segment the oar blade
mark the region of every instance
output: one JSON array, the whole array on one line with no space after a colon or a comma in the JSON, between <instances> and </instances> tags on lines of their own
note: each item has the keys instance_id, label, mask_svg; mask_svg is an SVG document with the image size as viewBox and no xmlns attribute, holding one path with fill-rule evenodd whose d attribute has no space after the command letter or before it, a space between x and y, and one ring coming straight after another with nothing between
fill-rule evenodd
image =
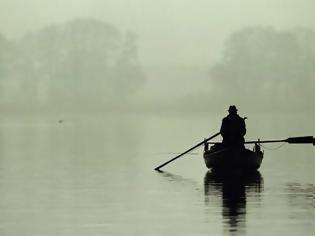
<instances>
[{"instance_id":1,"label":"oar blade","mask_svg":"<svg viewBox=\"0 0 315 236\"><path fill-rule=\"evenodd\" d=\"M315 145L313 136L303 136L301 137L291 137L286 140L289 144L311 144Z\"/></svg>"}]
</instances>

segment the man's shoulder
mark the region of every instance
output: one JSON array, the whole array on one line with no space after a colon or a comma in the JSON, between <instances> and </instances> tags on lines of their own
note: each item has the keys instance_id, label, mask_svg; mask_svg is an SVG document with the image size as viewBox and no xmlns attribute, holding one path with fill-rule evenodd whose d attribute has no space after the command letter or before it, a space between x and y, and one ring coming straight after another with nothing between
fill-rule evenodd
<instances>
[{"instance_id":1,"label":"man's shoulder","mask_svg":"<svg viewBox=\"0 0 315 236\"><path fill-rule=\"evenodd\" d=\"M231 120L236 121L234 120L244 121L244 119L237 114L235 116L231 116L229 115L223 118L222 121L226 121Z\"/></svg>"},{"instance_id":2,"label":"man's shoulder","mask_svg":"<svg viewBox=\"0 0 315 236\"><path fill-rule=\"evenodd\" d=\"M238 115L238 120L239 124L241 124L245 126L245 119L239 116Z\"/></svg>"},{"instance_id":3,"label":"man's shoulder","mask_svg":"<svg viewBox=\"0 0 315 236\"><path fill-rule=\"evenodd\" d=\"M230 118L227 116L223 118L222 121L223 122L228 120Z\"/></svg>"}]
</instances>

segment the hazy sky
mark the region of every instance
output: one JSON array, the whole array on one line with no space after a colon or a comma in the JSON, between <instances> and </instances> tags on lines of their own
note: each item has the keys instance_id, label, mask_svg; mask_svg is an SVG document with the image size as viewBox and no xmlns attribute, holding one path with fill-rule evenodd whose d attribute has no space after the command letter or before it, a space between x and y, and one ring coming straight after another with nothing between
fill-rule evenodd
<instances>
[{"instance_id":1,"label":"hazy sky","mask_svg":"<svg viewBox=\"0 0 315 236\"><path fill-rule=\"evenodd\" d=\"M217 60L220 54L224 40L234 31L246 26L257 25L269 25L279 29L287 29L301 26L315 28L315 0L158 0L35 0L0 0L0 31L10 38L14 38L29 30L35 30L52 23L63 22L80 17L93 17L111 23L124 32L129 30L134 31L138 34L139 58L143 65L209 65Z\"/></svg>"}]
</instances>

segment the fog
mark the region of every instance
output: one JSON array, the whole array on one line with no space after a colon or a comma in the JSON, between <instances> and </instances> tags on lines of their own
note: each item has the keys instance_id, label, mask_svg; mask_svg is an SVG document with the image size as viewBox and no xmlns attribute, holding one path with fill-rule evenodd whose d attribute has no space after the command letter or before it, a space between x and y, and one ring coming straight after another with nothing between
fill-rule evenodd
<instances>
[{"instance_id":1,"label":"fog","mask_svg":"<svg viewBox=\"0 0 315 236\"><path fill-rule=\"evenodd\" d=\"M264 153L264 162L255 177L239 174L224 177L211 172L204 166L202 156L204 139L217 133L230 105L236 105L241 117L248 116L245 140L285 140L290 137L314 135L315 45L315 0L0 0L0 234L6 236L135 235L256 235L314 235L315 162L313 145L275 143L260 145ZM192 151L161 169L164 174L152 170L186 150ZM235 160L243 151L239 150L232 156ZM209 141L220 142L222 138L217 136ZM245 144L249 151L254 146Z\"/></svg>"},{"instance_id":2,"label":"fog","mask_svg":"<svg viewBox=\"0 0 315 236\"><path fill-rule=\"evenodd\" d=\"M278 112L312 112L314 107L315 47L315 18L313 11L315 4L312 0L224 1L185 1L105 0L76 1L70 0L40 1L0 0L0 68L1 110L9 113L34 112L38 113L53 112L97 112L116 111L164 114L178 113L193 114L224 111L228 105L234 104L247 110Z\"/></svg>"}]
</instances>

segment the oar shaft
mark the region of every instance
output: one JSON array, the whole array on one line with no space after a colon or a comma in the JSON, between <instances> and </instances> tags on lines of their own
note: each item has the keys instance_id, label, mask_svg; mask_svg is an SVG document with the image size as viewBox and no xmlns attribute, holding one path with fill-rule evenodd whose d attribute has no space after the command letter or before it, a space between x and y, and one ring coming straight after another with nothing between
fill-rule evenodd
<instances>
[{"instance_id":1,"label":"oar shaft","mask_svg":"<svg viewBox=\"0 0 315 236\"><path fill-rule=\"evenodd\" d=\"M283 140L270 140L256 141L249 141L243 142L246 144L262 143L270 143L283 142L287 142L287 140L285 139Z\"/></svg>"},{"instance_id":2,"label":"oar shaft","mask_svg":"<svg viewBox=\"0 0 315 236\"><path fill-rule=\"evenodd\" d=\"M158 171L161 168L173 161L179 158L185 154L191 151L199 146L203 144L211 139L212 139L219 135L221 133L219 132L214 135L197 144L193 147L187 150L179 155L164 163L154 169L154 170Z\"/></svg>"},{"instance_id":3,"label":"oar shaft","mask_svg":"<svg viewBox=\"0 0 315 236\"><path fill-rule=\"evenodd\" d=\"M263 143L270 143L281 142L285 142L288 140L268 140L260 141L256 140L258 141L248 141L244 142L244 144L248 144ZM221 144L221 142L207 142L210 144Z\"/></svg>"},{"instance_id":4,"label":"oar shaft","mask_svg":"<svg viewBox=\"0 0 315 236\"><path fill-rule=\"evenodd\" d=\"M269 143L282 142L286 142L286 140L268 140L260 141L256 140L258 141L248 141L244 142L244 144L248 144L263 143ZM207 142L210 144L220 144L223 142Z\"/></svg>"}]
</instances>

